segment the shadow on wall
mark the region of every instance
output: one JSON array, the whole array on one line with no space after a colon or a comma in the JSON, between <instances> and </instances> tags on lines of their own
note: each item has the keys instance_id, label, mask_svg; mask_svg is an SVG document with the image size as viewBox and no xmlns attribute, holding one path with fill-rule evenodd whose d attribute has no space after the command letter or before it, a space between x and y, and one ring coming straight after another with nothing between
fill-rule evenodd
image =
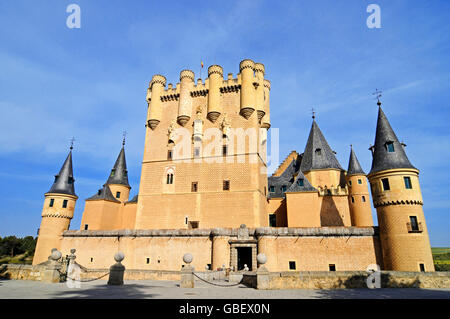
<instances>
[{"instance_id":1,"label":"shadow on wall","mask_svg":"<svg viewBox=\"0 0 450 319\"><path fill-rule=\"evenodd\" d=\"M323 199L321 207L320 217L321 221L321 225L322 227L327 226L344 226L343 220L342 219L339 213L339 211L334 201L333 196L324 196Z\"/></svg>"},{"instance_id":2,"label":"shadow on wall","mask_svg":"<svg viewBox=\"0 0 450 319\"><path fill-rule=\"evenodd\" d=\"M104 284L92 285L86 286L86 288L83 288L83 283L81 283L81 288L75 288L53 294L51 298L60 299L107 299L144 299L153 298L159 295L157 294L146 293L152 286L136 284L125 284L121 286L116 286Z\"/></svg>"},{"instance_id":3,"label":"shadow on wall","mask_svg":"<svg viewBox=\"0 0 450 319\"><path fill-rule=\"evenodd\" d=\"M10 279L10 275L7 271L7 265L3 264L5 265L0 265L0 279L6 280L4 279L8 280Z\"/></svg>"}]
</instances>

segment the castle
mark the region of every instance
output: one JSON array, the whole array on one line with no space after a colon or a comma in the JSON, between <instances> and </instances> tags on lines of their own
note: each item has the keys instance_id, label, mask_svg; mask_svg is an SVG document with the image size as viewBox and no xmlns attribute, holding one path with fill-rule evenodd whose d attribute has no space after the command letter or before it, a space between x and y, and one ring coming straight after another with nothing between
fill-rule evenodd
<instances>
[{"instance_id":1,"label":"castle","mask_svg":"<svg viewBox=\"0 0 450 319\"><path fill-rule=\"evenodd\" d=\"M376 264L385 270L414 271L434 271L419 182L419 171L410 162L405 153L405 144L400 143L378 101L379 109L374 145L370 149L374 158L370 172L366 176L352 148L347 171L343 169L320 129L314 117L304 153L291 152L272 175L267 177L266 134L270 127L270 83L265 77L265 65L247 59L240 62L238 76L229 75L224 79L222 66L213 65L208 68L208 79L195 81L194 72L184 69L180 74L180 82L174 87L161 75L155 75L150 82L146 98L148 106L145 143L139 191L131 200L125 153L125 141L105 184L91 197L86 200L80 230L69 230L76 202L72 164L72 148L53 184L46 194L33 265L46 261L52 248L56 248L66 255L74 247L77 251L77 262L88 268L108 268L116 251L125 253L124 265L129 269L181 270L183 254L190 252L194 257L192 264L195 268L213 270L228 268L239 271L247 265L251 271L257 268L257 254L264 253L268 257L265 266L271 271L341 271L366 270L368 266ZM378 227L373 227L368 181L378 219Z\"/></svg>"}]
</instances>

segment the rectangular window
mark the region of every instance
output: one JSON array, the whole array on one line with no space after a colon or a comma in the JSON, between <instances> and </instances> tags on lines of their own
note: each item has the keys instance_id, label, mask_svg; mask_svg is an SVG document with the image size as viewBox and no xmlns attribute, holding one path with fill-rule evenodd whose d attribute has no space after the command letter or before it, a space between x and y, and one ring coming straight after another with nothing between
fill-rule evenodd
<instances>
[{"instance_id":1,"label":"rectangular window","mask_svg":"<svg viewBox=\"0 0 450 319\"><path fill-rule=\"evenodd\" d=\"M420 263L419 266L421 272L425 272L425 267L423 263Z\"/></svg>"},{"instance_id":2,"label":"rectangular window","mask_svg":"<svg viewBox=\"0 0 450 319\"><path fill-rule=\"evenodd\" d=\"M195 229L199 228L199 221L189 221L189 229Z\"/></svg>"},{"instance_id":3,"label":"rectangular window","mask_svg":"<svg viewBox=\"0 0 450 319\"><path fill-rule=\"evenodd\" d=\"M49 207L53 207L54 203L54 199L50 199Z\"/></svg>"},{"instance_id":4,"label":"rectangular window","mask_svg":"<svg viewBox=\"0 0 450 319\"><path fill-rule=\"evenodd\" d=\"M93 262L93 258L91 256L90 261L91 262Z\"/></svg>"},{"instance_id":5,"label":"rectangular window","mask_svg":"<svg viewBox=\"0 0 450 319\"><path fill-rule=\"evenodd\" d=\"M269 214L269 226L272 227L276 227L276 215L274 214Z\"/></svg>"},{"instance_id":6,"label":"rectangular window","mask_svg":"<svg viewBox=\"0 0 450 319\"><path fill-rule=\"evenodd\" d=\"M227 145L223 145L222 154L224 156L228 155L227 154Z\"/></svg>"},{"instance_id":7,"label":"rectangular window","mask_svg":"<svg viewBox=\"0 0 450 319\"><path fill-rule=\"evenodd\" d=\"M84 230L88 230L88 224L85 224L84 226Z\"/></svg>"},{"instance_id":8,"label":"rectangular window","mask_svg":"<svg viewBox=\"0 0 450 319\"><path fill-rule=\"evenodd\" d=\"M366 202L365 196L362 196L362 202Z\"/></svg>"},{"instance_id":9,"label":"rectangular window","mask_svg":"<svg viewBox=\"0 0 450 319\"><path fill-rule=\"evenodd\" d=\"M149 264L150 262L150 258L146 258L146 263Z\"/></svg>"},{"instance_id":10,"label":"rectangular window","mask_svg":"<svg viewBox=\"0 0 450 319\"><path fill-rule=\"evenodd\" d=\"M192 182L191 188L191 192L197 192L198 190L198 182Z\"/></svg>"},{"instance_id":11,"label":"rectangular window","mask_svg":"<svg viewBox=\"0 0 450 319\"><path fill-rule=\"evenodd\" d=\"M289 269L292 270L296 270L296 262L294 261L289 261Z\"/></svg>"},{"instance_id":12,"label":"rectangular window","mask_svg":"<svg viewBox=\"0 0 450 319\"><path fill-rule=\"evenodd\" d=\"M286 184L285 186L284 184L281 189L283 193L286 192L287 188Z\"/></svg>"},{"instance_id":13,"label":"rectangular window","mask_svg":"<svg viewBox=\"0 0 450 319\"><path fill-rule=\"evenodd\" d=\"M352 203L356 202L355 201L353 195L351 198Z\"/></svg>"},{"instance_id":14,"label":"rectangular window","mask_svg":"<svg viewBox=\"0 0 450 319\"><path fill-rule=\"evenodd\" d=\"M382 182L384 192L385 191L390 190L390 187L388 178L385 178L381 180Z\"/></svg>"},{"instance_id":15,"label":"rectangular window","mask_svg":"<svg viewBox=\"0 0 450 319\"><path fill-rule=\"evenodd\" d=\"M336 267L335 264L329 264L329 271L336 271Z\"/></svg>"},{"instance_id":16,"label":"rectangular window","mask_svg":"<svg viewBox=\"0 0 450 319\"><path fill-rule=\"evenodd\" d=\"M408 189L412 189L412 186L410 177L404 177L405 188Z\"/></svg>"},{"instance_id":17,"label":"rectangular window","mask_svg":"<svg viewBox=\"0 0 450 319\"><path fill-rule=\"evenodd\" d=\"M67 208L68 200L64 200L63 203L62 207L65 208Z\"/></svg>"},{"instance_id":18,"label":"rectangular window","mask_svg":"<svg viewBox=\"0 0 450 319\"><path fill-rule=\"evenodd\" d=\"M116 198L120 198L121 193L120 192L116 192Z\"/></svg>"},{"instance_id":19,"label":"rectangular window","mask_svg":"<svg viewBox=\"0 0 450 319\"><path fill-rule=\"evenodd\" d=\"M223 190L230 190L230 181L228 180L224 180L223 183Z\"/></svg>"},{"instance_id":20,"label":"rectangular window","mask_svg":"<svg viewBox=\"0 0 450 319\"><path fill-rule=\"evenodd\" d=\"M388 152L394 152L394 146L393 142L389 142L387 143L386 144L386 145Z\"/></svg>"},{"instance_id":21,"label":"rectangular window","mask_svg":"<svg viewBox=\"0 0 450 319\"><path fill-rule=\"evenodd\" d=\"M168 160L172 160L172 150L169 150L167 154L167 158Z\"/></svg>"},{"instance_id":22,"label":"rectangular window","mask_svg":"<svg viewBox=\"0 0 450 319\"><path fill-rule=\"evenodd\" d=\"M185 219L185 223L187 226L188 222L188 217L186 215Z\"/></svg>"},{"instance_id":23,"label":"rectangular window","mask_svg":"<svg viewBox=\"0 0 450 319\"><path fill-rule=\"evenodd\" d=\"M410 220L411 230L414 231L419 231L419 227L418 223L417 218L416 216L410 216Z\"/></svg>"},{"instance_id":24,"label":"rectangular window","mask_svg":"<svg viewBox=\"0 0 450 319\"><path fill-rule=\"evenodd\" d=\"M358 184L362 184L362 180L360 179L358 179Z\"/></svg>"},{"instance_id":25,"label":"rectangular window","mask_svg":"<svg viewBox=\"0 0 450 319\"><path fill-rule=\"evenodd\" d=\"M269 192L272 193L276 192L275 191L275 187L274 186L270 186L269 188Z\"/></svg>"}]
</instances>

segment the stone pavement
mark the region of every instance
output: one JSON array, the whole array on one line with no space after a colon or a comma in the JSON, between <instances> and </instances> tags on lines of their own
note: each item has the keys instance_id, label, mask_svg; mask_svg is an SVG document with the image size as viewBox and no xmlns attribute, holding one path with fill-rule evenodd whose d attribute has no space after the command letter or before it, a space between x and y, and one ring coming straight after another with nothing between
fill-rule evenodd
<instances>
[{"instance_id":1,"label":"stone pavement","mask_svg":"<svg viewBox=\"0 0 450 319\"><path fill-rule=\"evenodd\" d=\"M155 298L160 299L266 299L274 298L285 299L353 299L357 298L372 299L406 299L425 299L429 298L450 299L450 289L426 289L402 288L318 290L258 290L241 285L227 288L218 287L199 281L195 282L196 288L179 288L179 281L126 280L124 286L108 286L105 279L81 284L81 288L69 288L66 283L50 284L33 281L11 280L0 280L0 299L48 299L71 298L104 299L110 298L131 299Z\"/></svg>"}]
</instances>

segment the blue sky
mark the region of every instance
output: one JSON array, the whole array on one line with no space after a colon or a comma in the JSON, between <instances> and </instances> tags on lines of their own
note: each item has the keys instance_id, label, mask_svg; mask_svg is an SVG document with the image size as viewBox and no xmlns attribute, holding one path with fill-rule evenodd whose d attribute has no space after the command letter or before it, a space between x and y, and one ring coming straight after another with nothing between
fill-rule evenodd
<instances>
[{"instance_id":1,"label":"blue sky","mask_svg":"<svg viewBox=\"0 0 450 319\"><path fill-rule=\"evenodd\" d=\"M75 186L79 198L71 228L79 228L85 199L95 193L106 180L120 149L123 130L128 132L126 151L132 194L137 194L144 143L146 110L146 89L153 74L164 74L170 83L177 83L181 69L192 69L199 78L200 60L204 60L203 79L210 64L220 64L226 73L238 73L239 62L246 57L265 64L267 77L271 82L271 127L280 128L280 160L292 150L303 152L311 124L311 107L317 110L317 122L344 168L348 165L349 145L352 144L366 173L370 170L371 156L368 147L374 140L377 112L376 102L371 93L377 88L383 91L383 108L399 138L407 144L407 153L414 166L419 167L425 214L432 246L450 246L449 226L450 134L450 1L311 1L102 1L60 0L34 1L0 1L0 183L2 198L0 209L0 235L35 235L39 226L44 193L48 191L67 154L70 137L75 136L74 162ZM366 25L367 5L377 3L381 9L381 29L369 29ZM68 29L66 7L73 2L81 7L81 29Z\"/></svg>"}]
</instances>

